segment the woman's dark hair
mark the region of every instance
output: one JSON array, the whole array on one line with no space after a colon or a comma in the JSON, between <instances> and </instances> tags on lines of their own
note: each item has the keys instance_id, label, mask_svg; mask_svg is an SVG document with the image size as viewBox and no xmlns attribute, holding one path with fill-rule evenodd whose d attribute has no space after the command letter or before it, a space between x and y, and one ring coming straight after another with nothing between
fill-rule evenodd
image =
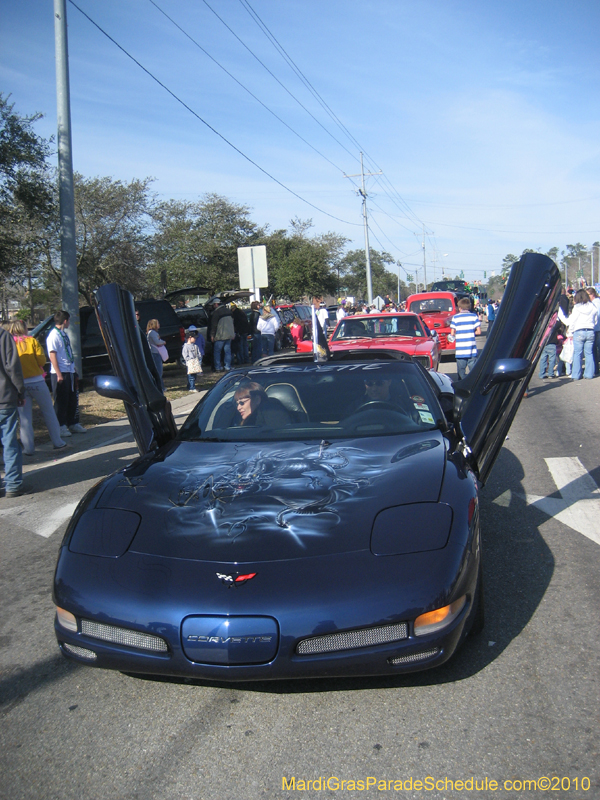
<instances>
[{"instance_id":1,"label":"woman's dark hair","mask_svg":"<svg viewBox=\"0 0 600 800\"><path fill-rule=\"evenodd\" d=\"M591 302L588 294L585 289L581 289L576 292L574 300L574 304L583 304Z\"/></svg>"}]
</instances>

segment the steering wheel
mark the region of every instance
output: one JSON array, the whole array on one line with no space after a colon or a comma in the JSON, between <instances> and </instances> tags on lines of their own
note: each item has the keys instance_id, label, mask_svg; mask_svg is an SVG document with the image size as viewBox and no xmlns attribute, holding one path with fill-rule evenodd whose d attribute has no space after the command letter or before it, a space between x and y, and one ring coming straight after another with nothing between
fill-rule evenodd
<instances>
[{"instance_id":1,"label":"steering wheel","mask_svg":"<svg viewBox=\"0 0 600 800\"><path fill-rule=\"evenodd\" d=\"M376 410L377 408L382 409L389 410L406 415L403 409L387 401L371 400L370 401L366 401L359 406L353 411L353 415L365 410Z\"/></svg>"},{"instance_id":2,"label":"steering wheel","mask_svg":"<svg viewBox=\"0 0 600 800\"><path fill-rule=\"evenodd\" d=\"M417 427L404 410L389 402L383 401L371 400L365 402L353 411L349 416L342 420L341 424L344 429L351 431L358 431L361 427L377 425L379 431L392 433L416 431ZM387 412L382 414L381 410Z\"/></svg>"}]
</instances>

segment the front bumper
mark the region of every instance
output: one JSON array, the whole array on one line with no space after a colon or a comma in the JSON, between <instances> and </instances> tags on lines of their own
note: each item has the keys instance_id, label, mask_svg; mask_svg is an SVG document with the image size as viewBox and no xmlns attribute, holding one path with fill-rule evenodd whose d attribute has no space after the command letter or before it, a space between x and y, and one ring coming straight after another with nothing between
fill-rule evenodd
<instances>
[{"instance_id":1,"label":"front bumper","mask_svg":"<svg viewBox=\"0 0 600 800\"><path fill-rule=\"evenodd\" d=\"M300 575L296 566L293 578L284 574L282 584L269 592L269 597L260 594L253 580L238 589L219 589L201 601L180 591L174 599L171 584L154 583L154 591L140 598L133 579L124 591L115 571L120 560L96 559L96 566L108 570L102 579L102 569L96 571L97 585L92 584L89 599L74 607L67 587L69 574L77 572L80 556L68 555L69 570L59 566L54 601L78 617L78 631L69 631L55 621L55 631L62 654L82 664L127 672L232 682L317 677L382 675L418 671L438 666L450 658L468 632L471 622L479 562L478 550L461 548L451 543L441 550L398 557L365 557L363 552L345 560L344 581L331 585L330 558L321 559L311 574ZM185 621L200 614L234 621L254 615L276 621L266 632L257 626L254 634L277 633L276 645L268 654L268 663L204 663L194 660L193 651L184 639ZM405 638L372 645L373 638L365 637L366 645L334 652L299 654L298 643L319 636L398 626L406 622ZM444 630L424 636L415 636L411 622L421 613L449 602L466 593L467 601L458 616ZM103 640L82 630L82 619L93 621L84 628L96 632L98 625L130 630L131 636L120 637L119 642ZM136 633L166 641L164 652L131 645ZM179 562L178 585L198 586L203 582L195 564L196 582L182 581L181 569L191 565ZM215 565L205 565L212 579ZM95 589L103 587L100 605ZM149 564L144 558L140 568L147 571ZM90 612L101 607L105 610L102 614Z\"/></svg>"}]
</instances>

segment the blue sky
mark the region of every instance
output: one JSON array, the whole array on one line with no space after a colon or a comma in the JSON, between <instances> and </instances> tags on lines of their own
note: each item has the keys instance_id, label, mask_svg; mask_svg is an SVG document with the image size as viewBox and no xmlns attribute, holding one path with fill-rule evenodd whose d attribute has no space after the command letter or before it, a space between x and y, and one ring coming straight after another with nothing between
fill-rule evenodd
<instances>
[{"instance_id":1,"label":"blue sky","mask_svg":"<svg viewBox=\"0 0 600 800\"><path fill-rule=\"evenodd\" d=\"M505 0L497 3L445 0L248 0L254 10L350 134L336 126L269 41L240 0L76 0L81 9L212 127L272 176L320 210L306 204L256 168L190 113L68 2L74 168L87 177L108 175L123 180L153 176L159 197L194 200L211 191L250 207L252 220L275 229L287 227L291 218L313 219L315 233L334 231L350 238L349 247L364 247L360 200L351 181L343 176L360 172L359 149L364 149L366 169L385 176L367 179L372 247L388 250L410 272L423 263L422 230L426 229L427 280L462 271L472 280L499 270L505 254L581 242L588 246L600 238L600 4L595 0ZM0 91L11 94L19 113L43 112L37 131L47 137L56 131L53 1L47 0L4 1L0 10ZM284 126L165 17L160 8L290 127Z\"/></svg>"}]
</instances>

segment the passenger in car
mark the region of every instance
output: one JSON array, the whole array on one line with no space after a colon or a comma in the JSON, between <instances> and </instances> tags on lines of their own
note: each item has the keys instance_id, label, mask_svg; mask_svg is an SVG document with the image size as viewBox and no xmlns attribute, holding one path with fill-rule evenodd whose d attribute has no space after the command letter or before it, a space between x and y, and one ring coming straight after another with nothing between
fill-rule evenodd
<instances>
[{"instance_id":1,"label":"passenger in car","mask_svg":"<svg viewBox=\"0 0 600 800\"><path fill-rule=\"evenodd\" d=\"M345 323L344 330L342 334L343 338L356 338L365 337L366 333L365 327L363 322L359 321L350 321Z\"/></svg>"},{"instance_id":2,"label":"passenger in car","mask_svg":"<svg viewBox=\"0 0 600 800\"><path fill-rule=\"evenodd\" d=\"M282 403L278 399L268 397L263 387L256 382L248 382L241 386L234 394L234 399L239 417L238 425L275 428L283 427L291 422L291 418Z\"/></svg>"},{"instance_id":3,"label":"passenger in car","mask_svg":"<svg viewBox=\"0 0 600 800\"><path fill-rule=\"evenodd\" d=\"M354 400L346 411L346 415L349 416L361 409L367 404L377 402L384 403L392 409L407 414L401 395L396 386L392 387L392 378L376 377L369 376L364 379L364 394Z\"/></svg>"}]
</instances>

